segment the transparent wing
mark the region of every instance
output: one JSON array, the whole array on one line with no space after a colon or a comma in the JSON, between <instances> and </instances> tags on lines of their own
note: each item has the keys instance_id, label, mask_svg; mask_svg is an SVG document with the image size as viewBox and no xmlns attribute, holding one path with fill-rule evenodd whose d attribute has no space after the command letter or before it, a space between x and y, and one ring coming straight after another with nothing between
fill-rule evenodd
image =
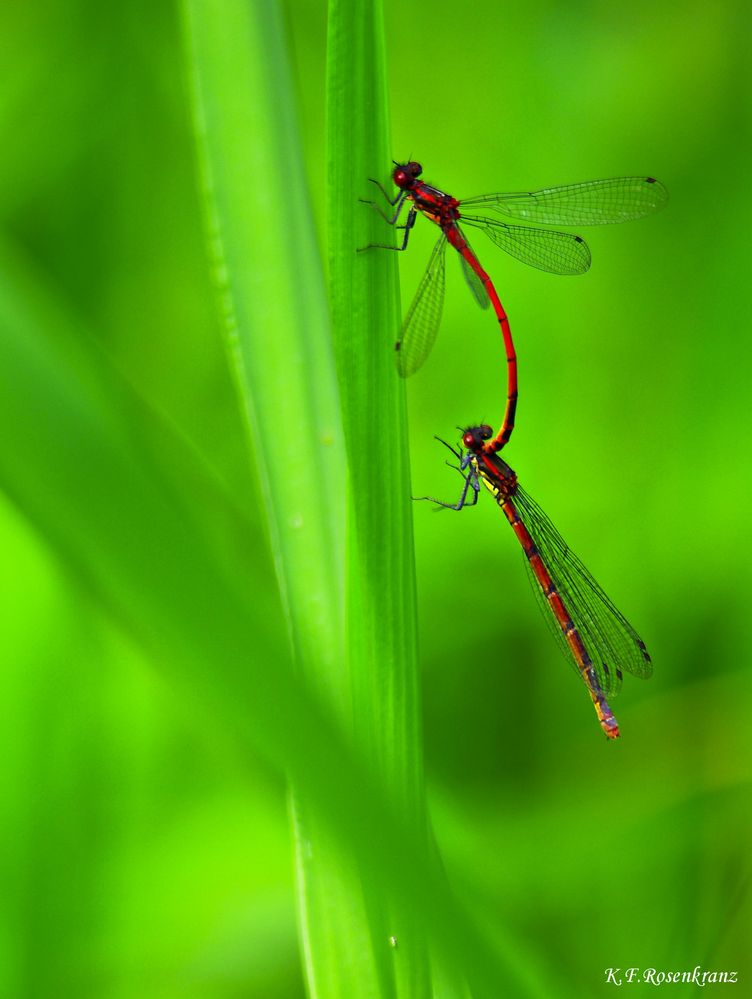
<instances>
[{"instance_id":1,"label":"transparent wing","mask_svg":"<svg viewBox=\"0 0 752 999\"><path fill-rule=\"evenodd\" d=\"M609 698L619 691L624 669L639 678L648 678L652 673L652 662L645 646L637 633L613 603L579 559L568 547L543 511L523 489L518 488L513 500L519 516L533 540L589 655L603 692ZM533 572L525 558L532 586L544 614L565 656L579 674L570 649Z\"/></svg>"},{"instance_id":2,"label":"transparent wing","mask_svg":"<svg viewBox=\"0 0 752 999\"><path fill-rule=\"evenodd\" d=\"M476 273L464 257L460 254L458 254L465 280L475 300L482 309L488 308L490 304L490 300L485 287Z\"/></svg>"},{"instance_id":3,"label":"transparent wing","mask_svg":"<svg viewBox=\"0 0 752 999\"><path fill-rule=\"evenodd\" d=\"M553 230L547 230L507 224L494 219L472 216L463 216L463 223L482 229L489 238L503 250L522 262L549 272L562 275L578 275L586 272L590 267L591 257L588 246L582 238L574 234Z\"/></svg>"},{"instance_id":4,"label":"transparent wing","mask_svg":"<svg viewBox=\"0 0 752 999\"><path fill-rule=\"evenodd\" d=\"M462 272L475 300L482 309L487 309L491 302L484 284L461 253L458 253L462 267ZM464 232L460 230L462 237L467 244L468 248L477 261L477 257Z\"/></svg>"},{"instance_id":5,"label":"transparent wing","mask_svg":"<svg viewBox=\"0 0 752 999\"><path fill-rule=\"evenodd\" d=\"M599 225L625 222L641 218L662 209L668 201L668 191L659 181L649 177L621 177L605 180L600 180L543 189L537 192L496 193L479 196L460 202L464 217L464 207L489 208L511 218L537 223L561 225Z\"/></svg>"},{"instance_id":6,"label":"transparent wing","mask_svg":"<svg viewBox=\"0 0 752 999\"><path fill-rule=\"evenodd\" d=\"M402 326L395 346L397 370L401 377L408 377L417 371L425 361L432 348L436 338L442 314L445 284L445 259L446 237L442 234L435 246L428 265Z\"/></svg>"}]
</instances>

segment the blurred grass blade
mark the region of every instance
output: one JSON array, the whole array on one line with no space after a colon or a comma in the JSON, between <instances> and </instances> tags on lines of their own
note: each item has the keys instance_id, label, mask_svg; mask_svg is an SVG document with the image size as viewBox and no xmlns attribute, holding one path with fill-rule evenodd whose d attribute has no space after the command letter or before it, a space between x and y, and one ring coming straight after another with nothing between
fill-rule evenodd
<instances>
[{"instance_id":1,"label":"blurred grass blade","mask_svg":"<svg viewBox=\"0 0 752 999\"><path fill-rule=\"evenodd\" d=\"M137 397L89 336L55 303L16 254L0 244L0 263L5 279L0 288L0 417L8 429L0 454L0 476L4 489L57 553L108 611L155 655L158 663L217 709L241 725L242 743L270 746L282 739L274 733L281 698L290 697L278 598L273 587L268 547L249 516L239 513L193 450ZM249 570L248 551L255 553L250 569L254 600L241 596Z\"/></svg>"},{"instance_id":2,"label":"blurred grass blade","mask_svg":"<svg viewBox=\"0 0 752 999\"><path fill-rule=\"evenodd\" d=\"M313 658L325 664L324 676L343 669L342 652L345 460L325 292L306 189L280 14L276 3L251 4L238 0L215 4L186 0L185 8L196 125L215 268L222 294L228 350L248 433L261 475L276 562L298 656L304 663ZM344 681L338 675L334 688L340 694Z\"/></svg>"},{"instance_id":3,"label":"blurred grass blade","mask_svg":"<svg viewBox=\"0 0 752 999\"><path fill-rule=\"evenodd\" d=\"M278 4L250 4L236 0L217 5L188 0L184 3L196 121L214 260L222 291L230 359L249 436L253 441L263 486L277 572L297 660L305 675L324 691L347 728L350 723L350 692L344 645L345 457L325 289L306 190L291 77ZM305 965L311 995L371 998L380 992L358 873L334 847L318 821L305 788L293 788L299 903Z\"/></svg>"},{"instance_id":4,"label":"blurred grass blade","mask_svg":"<svg viewBox=\"0 0 752 999\"><path fill-rule=\"evenodd\" d=\"M356 253L356 248L385 239L385 225L369 207L359 203L358 198L375 196L369 177L381 178L390 160L383 17L379 0L330 0L327 63L327 152L330 300L350 473L353 540L349 550L350 649L356 729L405 817L423 835L426 826L417 671L415 583L404 387L396 376L391 347L400 320L395 253L382 252ZM393 979L396 994L406 999L430 994L429 971L421 926L396 924L386 899L382 938L395 937L399 946L381 954ZM370 885L370 893L378 895L378 886Z\"/></svg>"}]
</instances>

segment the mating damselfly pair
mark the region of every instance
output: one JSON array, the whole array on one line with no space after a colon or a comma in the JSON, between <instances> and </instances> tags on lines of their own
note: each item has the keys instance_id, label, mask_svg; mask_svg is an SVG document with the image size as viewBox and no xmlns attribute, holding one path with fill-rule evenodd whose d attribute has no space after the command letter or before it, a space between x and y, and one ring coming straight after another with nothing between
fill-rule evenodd
<instances>
[{"instance_id":1,"label":"mating damselfly pair","mask_svg":"<svg viewBox=\"0 0 752 999\"><path fill-rule=\"evenodd\" d=\"M433 346L441 320L445 282L445 251L448 243L457 250L465 279L477 303L485 309L491 303L501 331L506 356L507 388L504 414L498 432L486 424L469 427L463 431L461 451L443 442L457 457L464 484L459 500L453 504L424 496L441 507L458 510L476 503L481 483L491 492L521 544L536 594L566 656L587 687L603 731L611 739L619 736L619 727L607 700L619 690L624 670L644 679L652 675L652 662L643 641L578 558L565 543L542 510L518 484L516 474L497 454L511 440L518 399L517 360L508 318L492 282L469 243L459 223L481 230L497 245L521 261L555 274L580 275L590 267L590 250L581 236L540 226L602 225L635 220L662 209L669 197L664 186L653 177L624 177L555 187L527 193L492 194L459 200L420 179L423 167L414 161L395 165L392 178L399 192L392 199L378 181L374 181L394 211L389 215L376 206L385 221L403 231L401 245L370 244L374 247L403 251L419 213L436 224L441 232L395 344L398 371L404 378L419 370ZM495 212L514 221L507 222L484 215L483 211ZM398 223L406 206L409 210L404 224Z\"/></svg>"}]
</instances>

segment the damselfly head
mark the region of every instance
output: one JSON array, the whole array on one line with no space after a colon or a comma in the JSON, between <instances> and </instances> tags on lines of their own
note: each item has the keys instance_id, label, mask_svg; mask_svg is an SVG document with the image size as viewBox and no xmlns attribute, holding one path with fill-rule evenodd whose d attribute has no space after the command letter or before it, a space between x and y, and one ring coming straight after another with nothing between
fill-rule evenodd
<instances>
[{"instance_id":1,"label":"damselfly head","mask_svg":"<svg viewBox=\"0 0 752 999\"><path fill-rule=\"evenodd\" d=\"M462 445L469 450L476 452L482 449L484 442L490 439L493 435L493 431L492 427L486 424L470 427L464 430L462 437Z\"/></svg>"},{"instance_id":2,"label":"damselfly head","mask_svg":"<svg viewBox=\"0 0 752 999\"><path fill-rule=\"evenodd\" d=\"M393 172L393 180L396 186L404 190L409 190L415 181L422 173L422 165L414 161L403 164L395 163L395 169Z\"/></svg>"}]
</instances>

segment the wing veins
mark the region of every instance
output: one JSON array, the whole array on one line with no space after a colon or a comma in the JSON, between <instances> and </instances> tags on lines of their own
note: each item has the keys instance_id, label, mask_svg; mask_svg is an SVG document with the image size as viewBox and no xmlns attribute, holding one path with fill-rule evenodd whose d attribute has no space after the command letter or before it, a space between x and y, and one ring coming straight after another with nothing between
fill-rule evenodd
<instances>
[{"instance_id":1,"label":"wing veins","mask_svg":"<svg viewBox=\"0 0 752 999\"><path fill-rule=\"evenodd\" d=\"M425 361L433 346L437 335L442 313L445 285L445 258L446 236L442 233L434 248L428 265L404 320L395 347L398 372L401 377L408 377L416 372Z\"/></svg>"},{"instance_id":2,"label":"wing veins","mask_svg":"<svg viewBox=\"0 0 752 999\"><path fill-rule=\"evenodd\" d=\"M490 218L478 216L463 216L464 223L481 229L500 248L522 262L548 272L563 275L577 275L585 273L590 267L591 257L587 243L580 236L560 231L535 228L527 226L512 225Z\"/></svg>"},{"instance_id":3,"label":"wing veins","mask_svg":"<svg viewBox=\"0 0 752 999\"><path fill-rule=\"evenodd\" d=\"M653 178L643 177L621 177L547 188L532 192L491 193L461 201L461 206L486 207L506 216L528 222L570 226L614 224L635 220L661 210L668 201L668 193L663 184Z\"/></svg>"}]
</instances>

